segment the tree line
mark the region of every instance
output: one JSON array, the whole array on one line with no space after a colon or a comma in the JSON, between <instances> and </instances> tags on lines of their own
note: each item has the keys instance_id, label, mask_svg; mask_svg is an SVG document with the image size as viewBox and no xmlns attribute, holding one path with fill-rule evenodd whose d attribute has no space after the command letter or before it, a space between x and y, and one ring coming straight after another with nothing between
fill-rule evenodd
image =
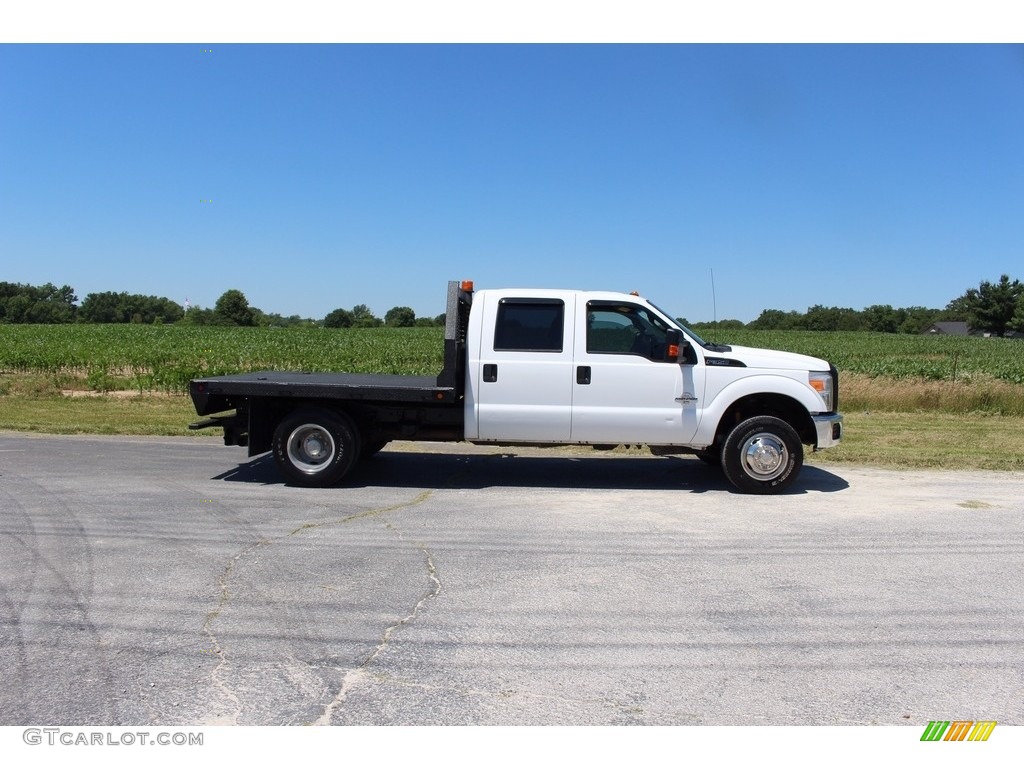
<instances>
[{"instance_id":1,"label":"tree line","mask_svg":"<svg viewBox=\"0 0 1024 768\"><path fill-rule=\"evenodd\" d=\"M444 324L444 314L431 318L417 318L410 307L393 307L380 319L364 304L357 305L350 310L338 308L320 320L264 312L250 305L243 292L236 289L228 289L217 300L213 308L193 306L186 307L168 298L120 292L101 292L87 294L80 304L73 288L66 285L59 288L51 283L39 286L0 281L0 323L14 324L31 323L51 324L74 323L104 323L165 324L282 327L320 325L325 327L430 326Z\"/></svg>"},{"instance_id":2,"label":"tree line","mask_svg":"<svg viewBox=\"0 0 1024 768\"><path fill-rule=\"evenodd\" d=\"M977 288L971 288L941 309L917 306L897 308L887 304L869 306L860 311L846 307L814 305L805 312L766 309L754 320L748 323L737 320L722 320L715 325L718 329L741 328L757 330L864 331L888 333L920 334L937 322L956 321L965 322L972 332L1003 336L1012 331L1024 332L1024 284L1003 274L998 282L982 281ZM705 327L711 323L700 323Z\"/></svg>"},{"instance_id":3,"label":"tree line","mask_svg":"<svg viewBox=\"0 0 1024 768\"><path fill-rule=\"evenodd\" d=\"M394 306L380 319L363 303L349 309L337 308L319 320L268 313L251 306L242 291L230 289L219 297L213 308L185 307L165 297L109 292L89 293L80 304L72 287L49 284L38 286L0 281L0 323L122 323L245 326L275 326L318 325L330 328L403 327L444 325L444 314L431 318L417 318L410 307ZM859 311L849 308L814 305L805 312L765 309L754 321L724 320L717 323L718 329L741 328L764 330L860 331L919 334L934 323L944 321L964 321L972 331L1004 336L1011 331L1024 332L1024 284L1003 274L997 282L982 281L977 288L970 288L941 309L921 307L895 308L890 305L873 305Z\"/></svg>"}]
</instances>

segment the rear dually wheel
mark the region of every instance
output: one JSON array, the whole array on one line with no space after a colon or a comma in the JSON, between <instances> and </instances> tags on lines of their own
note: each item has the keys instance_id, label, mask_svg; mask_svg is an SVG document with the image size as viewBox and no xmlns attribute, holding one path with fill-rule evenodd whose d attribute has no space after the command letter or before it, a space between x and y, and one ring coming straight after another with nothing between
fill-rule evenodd
<instances>
[{"instance_id":1,"label":"rear dually wheel","mask_svg":"<svg viewBox=\"0 0 1024 768\"><path fill-rule=\"evenodd\" d=\"M346 475L360 455L360 438L357 428L345 414L324 409L302 408L285 417L278 425L275 431L272 444L274 459L283 475L292 484L310 487L322 487L336 484Z\"/></svg>"}]
</instances>

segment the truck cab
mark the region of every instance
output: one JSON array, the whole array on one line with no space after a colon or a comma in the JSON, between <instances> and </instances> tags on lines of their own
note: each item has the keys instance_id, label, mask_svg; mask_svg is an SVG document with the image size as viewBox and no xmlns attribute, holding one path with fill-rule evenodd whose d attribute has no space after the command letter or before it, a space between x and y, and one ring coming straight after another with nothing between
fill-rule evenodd
<instances>
[{"instance_id":1,"label":"truck cab","mask_svg":"<svg viewBox=\"0 0 1024 768\"><path fill-rule=\"evenodd\" d=\"M533 290L482 290L475 295L467 333L467 374L465 405L465 439L477 442L512 442L590 444L646 444L659 453L691 452L712 463L721 462L730 480L744 491L775 492L790 483L801 466L803 442L817 449L834 446L841 439L842 417L835 411L839 375L823 360L791 353L709 344L644 298L628 293Z\"/></svg>"}]
</instances>

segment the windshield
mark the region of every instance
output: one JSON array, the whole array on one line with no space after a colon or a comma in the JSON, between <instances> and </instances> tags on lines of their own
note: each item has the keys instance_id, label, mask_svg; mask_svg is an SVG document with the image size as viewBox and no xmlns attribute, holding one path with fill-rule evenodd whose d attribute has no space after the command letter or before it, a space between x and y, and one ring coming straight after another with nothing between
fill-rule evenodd
<instances>
[{"instance_id":1,"label":"windshield","mask_svg":"<svg viewBox=\"0 0 1024 768\"><path fill-rule=\"evenodd\" d=\"M648 300L649 304L660 312L663 317L670 319L673 325L683 331L699 345L706 348L709 344L704 340L690 328L682 324L677 320L673 319L673 316L664 310L652 301Z\"/></svg>"},{"instance_id":2,"label":"windshield","mask_svg":"<svg viewBox=\"0 0 1024 768\"><path fill-rule=\"evenodd\" d=\"M690 328L687 326L677 323L684 332L693 339L696 343L705 348L710 346L708 342L704 340Z\"/></svg>"}]
</instances>

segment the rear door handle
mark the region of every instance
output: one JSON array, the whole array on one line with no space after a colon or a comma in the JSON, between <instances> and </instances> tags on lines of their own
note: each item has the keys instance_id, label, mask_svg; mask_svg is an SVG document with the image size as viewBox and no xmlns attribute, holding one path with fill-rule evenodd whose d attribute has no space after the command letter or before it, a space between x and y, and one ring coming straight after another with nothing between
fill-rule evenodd
<instances>
[{"instance_id":1,"label":"rear door handle","mask_svg":"<svg viewBox=\"0 0 1024 768\"><path fill-rule=\"evenodd\" d=\"M497 364L484 364L483 369L483 382L497 382Z\"/></svg>"},{"instance_id":2,"label":"rear door handle","mask_svg":"<svg viewBox=\"0 0 1024 768\"><path fill-rule=\"evenodd\" d=\"M591 366L578 366L576 374L576 383L582 385L589 385L591 382Z\"/></svg>"}]
</instances>

